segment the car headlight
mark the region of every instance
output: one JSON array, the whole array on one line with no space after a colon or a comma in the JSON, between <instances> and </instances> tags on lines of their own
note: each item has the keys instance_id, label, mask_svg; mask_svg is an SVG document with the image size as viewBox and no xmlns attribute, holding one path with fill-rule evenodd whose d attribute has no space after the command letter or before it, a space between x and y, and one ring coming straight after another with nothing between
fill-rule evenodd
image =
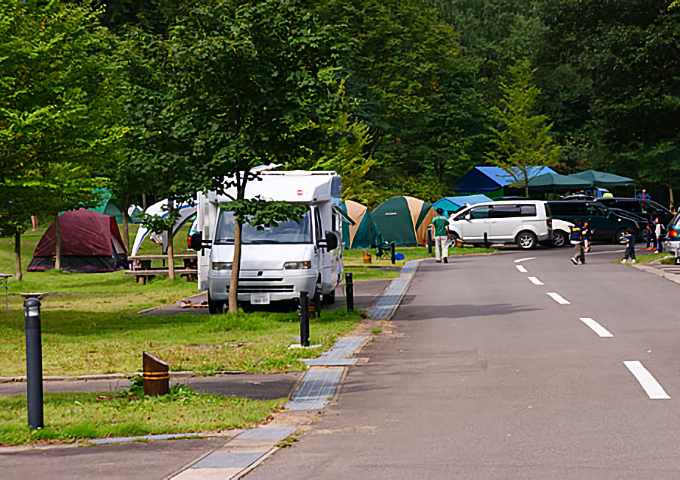
<instances>
[{"instance_id":1,"label":"car headlight","mask_svg":"<svg viewBox=\"0 0 680 480\"><path fill-rule=\"evenodd\" d=\"M288 262L284 263L284 269L297 270L302 270L311 269L311 261L294 261L292 262Z\"/></svg>"},{"instance_id":2,"label":"car headlight","mask_svg":"<svg viewBox=\"0 0 680 480\"><path fill-rule=\"evenodd\" d=\"M232 267L232 262L212 262L211 267L214 270L230 270Z\"/></svg>"}]
</instances>

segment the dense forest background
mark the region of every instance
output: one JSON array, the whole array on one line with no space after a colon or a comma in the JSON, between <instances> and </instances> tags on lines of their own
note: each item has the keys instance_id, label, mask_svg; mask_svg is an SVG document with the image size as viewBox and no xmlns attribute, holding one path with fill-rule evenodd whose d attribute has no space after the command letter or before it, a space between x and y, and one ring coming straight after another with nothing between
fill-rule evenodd
<instances>
[{"instance_id":1,"label":"dense forest background","mask_svg":"<svg viewBox=\"0 0 680 480\"><path fill-rule=\"evenodd\" d=\"M410 194L430 201L454 192L455 181L473 165L488 163L499 156L499 134L527 124L518 117L531 115L552 147L544 162L564 173L592 167L632 177L664 203L674 203L673 188L680 187L680 11L667 0L300 0L250 2L233 0L119 0L107 2L10 2L0 9L0 30L16 39L0 64L4 79L14 76L19 67L47 82L41 98L47 101L57 90L78 82L78 96L69 100L98 113L84 118L69 117L70 127L53 134L61 151L69 151L61 144L79 131L88 133L91 154L66 157L68 169L54 169L60 158L52 158L50 174L68 176L75 165L88 176L106 179L125 204L138 203L141 195L169 197L197 186L185 180L200 166L227 155L245 155L245 146L257 145L261 151L287 152L274 158L260 153L253 160L283 159L288 167L337 169L344 177L346 196L371 205L393 194ZM72 53L88 75L52 79L49 65L26 64L31 52L17 56L17 41L30 50L31 35L59 17L63 23L51 34L85 38L51 59L64 66ZM35 152L35 144L17 148L10 111L33 110L13 100L22 81L19 75L14 83L4 80L0 124L5 180ZM240 143L217 137L221 127L206 116L227 117L249 128ZM255 113L260 110L286 111L274 120ZM523 111L508 120L507 106L521 105ZM280 101L272 105L256 98L263 95ZM68 17L81 19L78 25L66 25ZM250 40L246 47L239 42L240 34ZM276 130L285 117L286 132ZM257 85L248 90L234 85ZM222 43L210 41L219 33Z\"/></svg>"}]
</instances>

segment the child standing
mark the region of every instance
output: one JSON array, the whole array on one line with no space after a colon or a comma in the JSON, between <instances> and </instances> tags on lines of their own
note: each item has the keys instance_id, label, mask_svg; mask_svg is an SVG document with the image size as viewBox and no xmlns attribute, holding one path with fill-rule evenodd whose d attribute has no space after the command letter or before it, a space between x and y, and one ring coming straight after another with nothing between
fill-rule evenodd
<instances>
[{"instance_id":1,"label":"child standing","mask_svg":"<svg viewBox=\"0 0 680 480\"><path fill-rule=\"evenodd\" d=\"M575 246L575 251L574 256L569 260L575 265L584 264L585 262L584 242L583 233L583 228L579 222L570 229L570 240L571 244Z\"/></svg>"},{"instance_id":2,"label":"child standing","mask_svg":"<svg viewBox=\"0 0 680 480\"><path fill-rule=\"evenodd\" d=\"M636 257L635 248L636 236L630 229L626 229L626 233L627 247L625 251L624 257L621 261L621 263L626 263L629 259L632 263L636 263Z\"/></svg>"}]
</instances>

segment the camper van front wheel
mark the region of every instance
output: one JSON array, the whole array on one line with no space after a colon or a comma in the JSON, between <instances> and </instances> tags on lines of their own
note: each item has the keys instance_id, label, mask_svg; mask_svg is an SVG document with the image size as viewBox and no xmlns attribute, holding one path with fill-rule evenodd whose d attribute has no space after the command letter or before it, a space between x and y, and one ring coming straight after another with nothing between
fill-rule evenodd
<instances>
[{"instance_id":1,"label":"camper van front wheel","mask_svg":"<svg viewBox=\"0 0 680 480\"><path fill-rule=\"evenodd\" d=\"M225 301L218 301L211 299L210 295L208 293L208 309L210 314L219 314L224 312L225 305Z\"/></svg>"}]
</instances>

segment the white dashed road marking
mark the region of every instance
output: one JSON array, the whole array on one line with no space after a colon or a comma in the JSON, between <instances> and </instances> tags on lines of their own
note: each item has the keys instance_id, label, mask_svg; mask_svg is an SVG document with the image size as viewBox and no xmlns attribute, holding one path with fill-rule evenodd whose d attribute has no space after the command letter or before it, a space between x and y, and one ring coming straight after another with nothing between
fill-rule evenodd
<instances>
[{"instance_id":1,"label":"white dashed road marking","mask_svg":"<svg viewBox=\"0 0 680 480\"><path fill-rule=\"evenodd\" d=\"M524 266L520 265L516 265L517 270L522 273L526 273L528 272L526 268Z\"/></svg>"},{"instance_id":2,"label":"white dashed road marking","mask_svg":"<svg viewBox=\"0 0 680 480\"><path fill-rule=\"evenodd\" d=\"M522 263L522 262L536 259L536 257L529 257L525 258L522 258L514 260L514 263Z\"/></svg>"},{"instance_id":3,"label":"white dashed road marking","mask_svg":"<svg viewBox=\"0 0 680 480\"><path fill-rule=\"evenodd\" d=\"M624 364L637 380L640 384L650 399L670 399L670 397L663 388L647 369L644 367L640 361L624 361Z\"/></svg>"},{"instance_id":4,"label":"white dashed road marking","mask_svg":"<svg viewBox=\"0 0 680 480\"><path fill-rule=\"evenodd\" d=\"M545 284L535 276L529 276L528 278L531 283L537 286L541 286Z\"/></svg>"},{"instance_id":5,"label":"white dashed road marking","mask_svg":"<svg viewBox=\"0 0 680 480\"><path fill-rule=\"evenodd\" d=\"M550 297L559 304L564 305L568 305L571 303L570 302L556 292L547 292L547 295Z\"/></svg>"},{"instance_id":6,"label":"white dashed road marking","mask_svg":"<svg viewBox=\"0 0 680 480\"><path fill-rule=\"evenodd\" d=\"M599 336L603 338L610 338L614 336L614 335L596 321L591 318L580 318L581 321L595 332Z\"/></svg>"}]
</instances>

